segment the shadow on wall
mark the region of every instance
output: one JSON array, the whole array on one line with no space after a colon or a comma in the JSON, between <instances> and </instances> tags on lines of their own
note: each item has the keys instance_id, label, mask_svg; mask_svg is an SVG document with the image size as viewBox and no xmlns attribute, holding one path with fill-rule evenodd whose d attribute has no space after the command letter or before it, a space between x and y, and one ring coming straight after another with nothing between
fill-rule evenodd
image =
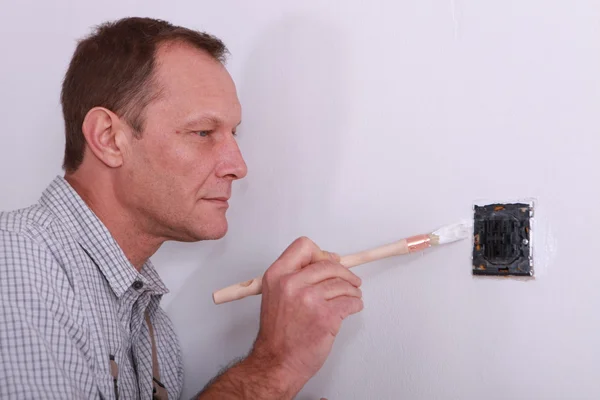
<instances>
[{"instance_id":1,"label":"shadow on wall","mask_svg":"<svg viewBox=\"0 0 600 400\"><path fill-rule=\"evenodd\" d=\"M343 221L334 221L331 201L340 164L340 145L344 139L343 121L346 112L343 91L345 84L343 43L337 32L325 23L305 18L287 18L269 27L259 39L245 64L239 84L240 98L243 108L243 123L240 130L239 142L249 168L249 176L233 186L239 190L229 214L231 228L227 237L216 243L203 245L215 247L204 260L200 269L193 273L169 305L169 312L180 336L186 371L184 398L193 395L222 367L236 357L244 355L251 346L259 326L260 296L218 306L212 303L210 294L217 288L261 274L294 238L303 235L311 237L335 232ZM321 370L319 390L328 383L335 360ZM338 340L337 347L345 346L341 341L359 327L358 320L345 327L347 333ZM316 399L326 395L318 392Z\"/></svg>"}]
</instances>

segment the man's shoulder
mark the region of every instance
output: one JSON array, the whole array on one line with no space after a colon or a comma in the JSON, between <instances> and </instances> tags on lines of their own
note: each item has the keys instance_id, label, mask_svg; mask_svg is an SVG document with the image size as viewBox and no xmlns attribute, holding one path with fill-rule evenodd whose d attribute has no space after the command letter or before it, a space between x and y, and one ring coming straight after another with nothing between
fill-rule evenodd
<instances>
[{"instance_id":1,"label":"man's shoulder","mask_svg":"<svg viewBox=\"0 0 600 400\"><path fill-rule=\"evenodd\" d=\"M56 216L50 212L50 210L40 204L35 204L27 207L8 211L0 211L0 232L5 232L27 237L33 239L43 231L48 229L51 224L56 221Z\"/></svg>"},{"instance_id":2,"label":"man's shoulder","mask_svg":"<svg viewBox=\"0 0 600 400\"><path fill-rule=\"evenodd\" d=\"M10 257L13 261L18 260L26 264L30 262L36 263L42 261L49 263L56 261L53 253L60 244L54 232L57 223L60 224L57 217L49 210L45 207L39 204L35 204L27 207L9 211L0 212L0 252L5 254L5 260ZM5 263L0 262L0 266Z\"/></svg>"},{"instance_id":3,"label":"man's shoulder","mask_svg":"<svg viewBox=\"0 0 600 400\"><path fill-rule=\"evenodd\" d=\"M64 225L59 218L44 206L36 204L28 207L10 211L0 212L0 274L3 278L0 283L0 290L8 290L8 286L16 286L16 292L34 298L33 292L47 299L71 296L73 277L73 266L77 265L69 261L68 250L72 247L68 238L69 233L64 230ZM7 299L5 301L21 302L20 298Z\"/></svg>"}]
</instances>

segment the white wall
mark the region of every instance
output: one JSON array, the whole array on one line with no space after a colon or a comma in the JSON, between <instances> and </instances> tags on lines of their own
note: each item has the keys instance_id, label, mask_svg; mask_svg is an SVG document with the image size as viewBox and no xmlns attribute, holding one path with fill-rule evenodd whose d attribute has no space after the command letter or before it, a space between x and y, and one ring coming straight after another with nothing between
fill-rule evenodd
<instances>
[{"instance_id":1,"label":"white wall","mask_svg":"<svg viewBox=\"0 0 600 400\"><path fill-rule=\"evenodd\" d=\"M516 0L499 2L468 0L340 1L155 1L107 0L100 2L2 0L0 15L0 102L2 117L0 153L0 210L20 207L36 200L45 186L60 170L63 136L59 102L60 83L77 39L102 20L130 15L155 16L211 32L225 39L233 54L228 66L238 85L244 116L239 140L249 167L249 176L235 187L229 236L215 243L165 245L154 258L172 292L164 302L178 329L185 352L185 398L197 391L221 366L249 349L258 326L259 297L216 306L211 301L212 290L259 275L296 236L307 235L327 250L349 253L425 231L470 216L472 203L478 199L509 200L532 196L538 200L535 236L535 280L473 278L470 271L470 246L466 241L420 255L386 260L355 269L363 279L365 310L347 321L324 368L304 389L299 399L560 399L599 399L598 360L600 355L599 268L595 251L599 213L600 3L593 1Z\"/></svg>"}]
</instances>

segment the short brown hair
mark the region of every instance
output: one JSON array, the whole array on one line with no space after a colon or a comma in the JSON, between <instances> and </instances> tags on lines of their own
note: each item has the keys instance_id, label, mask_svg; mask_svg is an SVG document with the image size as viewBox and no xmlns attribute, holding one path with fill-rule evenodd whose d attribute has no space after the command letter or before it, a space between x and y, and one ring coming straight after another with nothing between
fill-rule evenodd
<instances>
[{"instance_id":1,"label":"short brown hair","mask_svg":"<svg viewBox=\"0 0 600 400\"><path fill-rule=\"evenodd\" d=\"M92 107L100 106L109 109L126 120L138 134L143 131L145 107L159 94L157 88L152 85L155 55L159 44L170 41L181 41L206 52L223 63L228 50L221 40L209 34L174 25L166 21L148 18L132 17L104 23L98 26L92 34L79 41L64 79L61 94L61 101L64 119L66 140L63 167L68 172L73 172L78 168L83 160L85 145L85 138L82 132L82 124L87 113Z\"/></svg>"}]
</instances>

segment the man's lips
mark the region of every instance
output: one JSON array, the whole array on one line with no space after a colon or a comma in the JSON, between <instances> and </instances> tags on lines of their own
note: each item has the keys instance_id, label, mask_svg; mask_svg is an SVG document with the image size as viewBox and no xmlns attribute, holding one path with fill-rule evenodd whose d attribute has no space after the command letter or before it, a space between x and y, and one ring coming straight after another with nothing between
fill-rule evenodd
<instances>
[{"instance_id":1,"label":"man's lips","mask_svg":"<svg viewBox=\"0 0 600 400\"><path fill-rule=\"evenodd\" d=\"M216 197L204 198L203 200L213 204L217 207L228 208L229 206L229 202L228 204L229 197L227 196L224 196L220 197Z\"/></svg>"}]
</instances>

